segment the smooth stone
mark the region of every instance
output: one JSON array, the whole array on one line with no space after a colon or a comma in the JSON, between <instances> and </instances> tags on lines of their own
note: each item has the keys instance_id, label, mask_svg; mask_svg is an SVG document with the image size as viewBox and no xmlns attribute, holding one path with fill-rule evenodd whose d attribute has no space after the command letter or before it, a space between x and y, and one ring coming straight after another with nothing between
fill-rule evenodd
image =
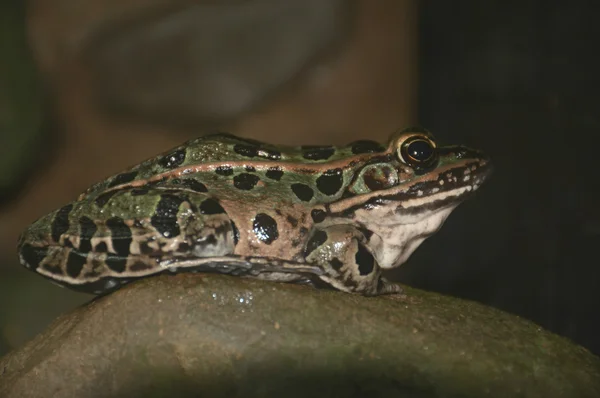
<instances>
[{"instance_id":1,"label":"smooth stone","mask_svg":"<svg viewBox=\"0 0 600 398\"><path fill-rule=\"evenodd\" d=\"M219 397L308 396L337 397L387 396L402 397L600 397L600 360L585 349L526 320L474 302L408 288L405 295L366 297L310 287L217 275L180 274L147 278L126 286L112 294L98 298L61 317L30 342L0 359L0 397L134 397L138 396Z\"/></svg>"}]
</instances>

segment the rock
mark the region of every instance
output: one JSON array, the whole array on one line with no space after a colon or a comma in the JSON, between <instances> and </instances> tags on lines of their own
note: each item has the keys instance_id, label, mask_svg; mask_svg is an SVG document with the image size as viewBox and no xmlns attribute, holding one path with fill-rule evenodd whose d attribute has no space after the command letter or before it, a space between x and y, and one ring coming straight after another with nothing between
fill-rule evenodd
<instances>
[{"instance_id":1,"label":"rock","mask_svg":"<svg viewBox=\"0 0 600 398\"><path fill-rule=\"evenodd\" d=\"M600 397L600 360L584 349L525 320L476 303L412 289L406 295L369 298L333 291L217 275L181 274L176 276L165 275L141 280L105 297L101 297L58 319L45 331L29 343L0 360L0 397L69 397L204 396L217 397L299 396L490 397Z\"/></svg>"},{"instance_id":2,"label":"rock","mask_svg":"<svg viewBox=\"0 0 600 398\"><path fill-rule=\"evenodd\" d=\"M268 95L272 95L311 66L319 64L326 55L347 41L353 14L346 0L310 0L281 2L276 0L242 1L129 0L115 1L102 0L81 6L78 0L59 0L50 4L44 1L33 0L29 15L30 35L34 52L46 79L59 91L64 90L63 84L79 77L81 85L88 86L93 100L115 118L159 122L164 125L194 128L199 125L224 123L257 105Z\"/></svg>"},{"instance_id":3,"label":"rock","mask_svg":"<svg viewBox=\"0 0 600 398\"><path fill-rule=\"evenodd\" d=\"M44 160L45 154L41 153L44 146L41 141L43 134L43 99L37 74L27 43L25 32L25 2L11 0L0 2L0 166L0 203L4 204L18 195L19 189L28 181L26 177L35 165Z\"/></svg>"}]
</instances>

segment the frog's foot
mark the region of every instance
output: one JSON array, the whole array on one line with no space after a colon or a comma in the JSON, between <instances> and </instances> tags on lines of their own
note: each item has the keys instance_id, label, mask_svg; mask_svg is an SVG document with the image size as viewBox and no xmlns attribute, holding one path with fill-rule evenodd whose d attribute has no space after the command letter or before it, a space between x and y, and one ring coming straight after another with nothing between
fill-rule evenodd
<instances>
[{"instance_id":1,"label":"frog's foot","mask_svg":"<svg viewBox=\"0 0 600 398\"><path fill-rule=\"evenodd\" d=\"M403 293L403 289L399 284L392 282L389 281L385 278L381 277L379 283L378 291L376 294L380 295L387 294L399 294Z\"/></svg>"},{"instance_id":2,"label":"frog's foot","mask_svg":"<svg viewBox=\"0 0 600 398\"><path fill-rule=\"evenodd\" d=\"M306 246L304 255L307 263L318 265L322 270L322 274L317 276L324 282L341 291L357 293L370 296L375 295L399 293L402 291L401 287L381 277L381 270L363 233L352 225L334 225L320 229L314 230Z\"/></svg>"}]
</instances>

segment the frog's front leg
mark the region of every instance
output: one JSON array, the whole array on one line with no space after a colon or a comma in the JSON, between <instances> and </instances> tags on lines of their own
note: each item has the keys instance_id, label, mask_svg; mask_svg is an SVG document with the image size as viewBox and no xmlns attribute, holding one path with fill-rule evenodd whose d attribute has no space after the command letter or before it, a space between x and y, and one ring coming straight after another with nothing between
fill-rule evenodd
<instances>
[{"instance_id":1,"label":"frog's front leg","mask_svg":"<svg viewBox=\"0 0 600 398\"><path fill-rule=\"evenodd\" d=\"M304 254L306 262L318 265L324 272L319 278L338 290L366 295L375 295L401 293L402 289L399 285L390 282L381 276L382 272L363 233L352 225L335 225L314 230L306 246Z\"/></svg>"}]
</instances>

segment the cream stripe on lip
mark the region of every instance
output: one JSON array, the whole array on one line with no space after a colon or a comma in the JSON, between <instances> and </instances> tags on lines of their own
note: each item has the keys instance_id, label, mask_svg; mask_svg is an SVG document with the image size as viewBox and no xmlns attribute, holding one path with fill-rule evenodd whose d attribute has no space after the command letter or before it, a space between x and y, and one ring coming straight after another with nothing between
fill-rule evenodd
<instances>
[{"instance_id":1,"label":"cream stripe on lip","mask_svg":"<svg viewBox=\"0 0 600 398\"><path fill-rule=\"evenodd\" d=\"M477 184L473 185L468 185L457 188L451 190L441 191L441 192L425 196L422 196L402 201L398 206L398 208L405 209L410 209L421 206L437 201L442 201L452 197L453 198L459 198L467 192L475 191L480 186Z\"/></svg>"}]
</instances>

